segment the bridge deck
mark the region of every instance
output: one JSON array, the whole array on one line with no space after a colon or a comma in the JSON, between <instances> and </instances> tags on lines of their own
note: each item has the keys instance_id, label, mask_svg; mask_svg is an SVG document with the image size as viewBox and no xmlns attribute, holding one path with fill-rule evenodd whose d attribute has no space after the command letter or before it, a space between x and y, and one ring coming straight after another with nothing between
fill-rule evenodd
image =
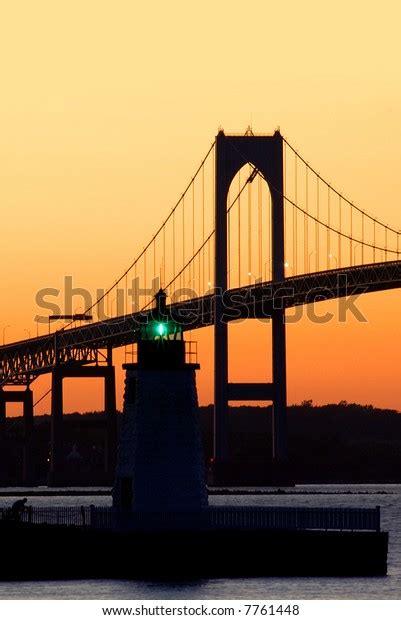
<instances>
[{"instance_id":1,"label":"bridge deck","mask_svg":"<svg viewBox=\"0 0 401 620\"><path fill-rule=\"evenodd\" d=\"M224 318L227 322L248 318L270 318L275 308L285 308L358 294L401 288L401 261L392 261L319 272L287 278L283 281L258 283L225 292L223 296L226 312ZM138 339L141 326L152 318L152 310L147 310L79 327L63 329L52 334L7 344L0 347L0 385L15 382L22 382L52 370L56 364L76 363L87 364L98 362L98 349L116 348L135 343ZM173 319L179 323L184 331L202 328L213 323L214 292L200 297L171 304L168 309Z\"/></svg>"}]
</instances>

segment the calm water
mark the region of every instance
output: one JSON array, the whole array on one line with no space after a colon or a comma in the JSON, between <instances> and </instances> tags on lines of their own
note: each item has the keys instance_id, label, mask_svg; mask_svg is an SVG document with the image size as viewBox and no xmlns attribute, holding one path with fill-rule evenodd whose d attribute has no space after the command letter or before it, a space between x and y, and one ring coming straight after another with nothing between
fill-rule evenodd
<instances>
[{"instance_id":1,"label":"calm water","mask_svg":"<svg viewBox=\"0 0 401 620\"><path fill-rule=\"evenodd\" d=\"M382 529L390 532L388 576L375 578L283 578L215 579L192 582L167 583L114 580L96 580L53 582L0 582L0 599L126 599L284 599L401 599L401 485L365 485L349 486L331 485L327 486L299 486L286 495L212 496L209 503L216 505L243 505L355 507L368 507L381 506ZM110 497L75 496L71 497L38 497L28 498L31 506L96 505L110 505ZM0 507L11 505L15 498L9 497L0 497Z\"/></svg>"}]
</instances>

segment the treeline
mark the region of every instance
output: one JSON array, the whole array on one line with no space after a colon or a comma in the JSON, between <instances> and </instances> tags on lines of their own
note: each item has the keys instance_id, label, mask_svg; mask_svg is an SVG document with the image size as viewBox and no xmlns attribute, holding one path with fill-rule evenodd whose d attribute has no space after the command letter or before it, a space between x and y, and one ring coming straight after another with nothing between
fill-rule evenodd
<instances>
[{"instance_id":1,"label":"treeline","mask_svg":"<svg viewBox=\"0 0 401 620\"><path fill-rule=\"evenodd\" d=\"M360 405L343 401L337 404L330 404L322 406L313 406L312 401L305 401L300 405L289 406L288 410L289 472L294 482L314 483L401 482L401 414L394 410L375 409L370 405ZM232 459L238 461L268 461L271 454L272 438L272 407L234 407L230 409L229 424L229 446ZM212 452L212 408L206 408L206 426L204 435L208 454Z\"/></svg>"},{"instance_id":2,"label":"treeline","mask_svg":"<svg viewBox=\"0 0 401 620\"><path fill-rule=\"evenodd\" d=\"M343 402L315 407L311 401L288 407L289 471L294 482L315 483L401 482L401 414L393 410L376 409L371 406ZM81 414L68 414L64 418L65 467L71 471L72 478L77 477L76 483L92 485L104 484L104 450L106 438L105 417L100 411ZM230 408L228 422L230 458L237 463L254 463L269 467L272 441L272 407L241 406ZM1 443L0 485L17 485L21 483L23 444L23 425L21 417L7 419ZM50 415L35 416L32 466L34 484L46 484L50 449ZM200 418L206 461L211 460L213 453L213 407L200 407Z\"/></svg>"}]
</instances>

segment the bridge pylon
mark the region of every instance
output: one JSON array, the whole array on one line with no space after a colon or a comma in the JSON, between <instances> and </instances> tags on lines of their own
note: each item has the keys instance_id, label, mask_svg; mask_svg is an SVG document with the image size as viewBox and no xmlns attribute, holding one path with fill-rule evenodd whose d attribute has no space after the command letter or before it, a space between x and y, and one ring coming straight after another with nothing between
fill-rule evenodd
<instances>
[{"instance_id":1,"label":"bridge pylon","mask_svg":"<svg viewBox=\"0 0 401 620\"><path fill-rule=\"evenodd\" d=\"M272 277L275 282L283 281L285 277L284 236L283 146L283 138L278 130L271 136L230 136L220 131L216 138L215 183L216 190L215 201L215 289L214 310L214 460L217 467L229 460L227 422L228 404L229 400L271 400L273 404L273 429L272 456L274 461L278 463L287 461L286 388L286 348L285 311L283 307L276 307L272 313L272 359L273 375L271 383L259 384L238 384L228 383L228 326L224 316L224 294L227 289L228 257L228 236L227 199L230 185L235 176L245 164L250 163L260 172L268 184L272 201L271 217Z\"/></svg>"}]
</instances>

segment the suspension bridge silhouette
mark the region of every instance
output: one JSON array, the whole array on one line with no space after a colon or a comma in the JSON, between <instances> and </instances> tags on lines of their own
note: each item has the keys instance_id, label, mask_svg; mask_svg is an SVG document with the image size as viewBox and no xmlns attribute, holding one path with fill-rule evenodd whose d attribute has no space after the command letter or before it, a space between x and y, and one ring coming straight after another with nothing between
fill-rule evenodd
<instances>
[{"instance_id":1,"label":"suspension bridge silhouette","mask_svg":"<svg viewBox=\"0 0 401 620\"><path fill-rule=\"evenodd\" d=\"M75 320L46 335L0 346L0 428L4 426L7 402L23 401L24 407L24 481L29 482L33 428L33 400L31 384L41 374L52 373L50 481L57 482L63 459L63 377L102 377L105 382L105 414L107 421L106 469L112 475L115 466L116 422L115 371L113 364L113 349L125 347L126 357L132 356L143 325L151 318L154 295L161 287L169 293L168 317L185 332L213 325L214 333L214 459L217 465L229 461L227 438L228 401L271 401L273 405L273 436L272 455L275 462L285 462L287 455L286 407L287 401L285 322L286 308L363 293L393 289L401 286L400 232L354 204L320 175L278 131L271 135L255 135L248 129L245 135L227 135L221 129L174 207L136 259L101 297L84 309L84 314L95 315L95 321L84 325ZM263 383L230 383L228 376L228 322L247 318L272 320L272 381Z\"/></svg>"}]
</instances>

